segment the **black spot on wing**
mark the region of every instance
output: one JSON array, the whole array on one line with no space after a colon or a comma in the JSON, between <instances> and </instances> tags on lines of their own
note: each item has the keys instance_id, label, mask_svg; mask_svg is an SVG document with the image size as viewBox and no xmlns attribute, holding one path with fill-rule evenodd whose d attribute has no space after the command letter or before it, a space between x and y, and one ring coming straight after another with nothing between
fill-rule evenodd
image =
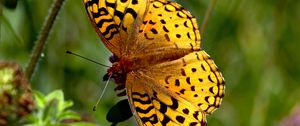
<instances>
[{"instance_id":1,"label":"black spot on wing","mask_svg":"<svg viewBox=\"0 0 300 126\"><path fill-rule=\"evenodd\" d=\"M166 21L163 19L162 19L159 21L163 24L166 24Z\"/></svg>"},{"instance_id":2,"label":"black spot on wing","mask_svg":"<svg viewBox=\"0 0 300 126\"><path fill-rule=\"evenodd\" d=\"M139 108L141 107L136 107L136 111L139 113L147 114L148 113L153 109L154 109L154 106L149 106L149 107L145 109Z\"/></svg>"},{"instance_id":3,"label":"black spot on wing","mask_svg":"<svg viewBox=\"0 0 300 126\"><path fill-rule=\"evenodd\" d=\"M97 27L102 28L102 25L106 22L113 22L114 20L110 18L111 19L101 19L96 25Z\"/></svg>"},{"instance_id":4,"label":"black spot on wing","mask_svg":"<svg viewBox=\"0 0 300 126\"><path fill-rule=\"evenodd\" d=\"M212 94L214 94L213 89L213 87L210 87L209 90Z\"/></svg>"},{"instance_id":5,"label":"black spot on wing","mask_svg":"<svg viewBox=\"0 0 300 126\"><path fill-rule=\"evenodd\" d=\"M191 86L191 91L195 91L195 86Z\"/></svg>"},{"instance_id":6,"label":"black spot on wing","mask_svg":"<svg viewBox=\"0 0 300 126\"><path fill-rule=\"evenodd\" d=\"M191 70L192 72L196 72L198 70L196 68L192 68Z\"/></svg>"},{"instance_id":7,"label":"black spot on wing","mask_svg":"<svg viewBox=\"0 0 300 126\"><path fill-rule=\"evenodd\" d=\"M150 19L149 24L153 25L157 23L155 22L154 22L151 20Z\"/></svg>"},{"instance_id":8,"label":"black spot on wing","mask_svg":"<svg viewBox=\"0 0 300 126\"><path fill-rule=\"evenodd\" d=\"M181 68L181 74L182 76L186 76L185 70Z\"/></svg>"},{"instance_id":9,"label":"black spot on wing","mask_svg":"<svg viewBox=\"0 0 300 126\"><path fill-rule=\"evenodd\" d=\"M189 126L195 126L199 123L197 122L192 122L192 124L191 122ZM203 126L202 124L201 126Z\"/></svg>"},{"instance_id":10,"label":"black spot on wing","mask_svg":"<svg viewBox=\"0 0 300 126\"><path fill-rule=\"evenodd\" d=\"M209 102L209 98L211 97L207 96L206 95L205 100L208 104Z\"/></svg>"},{"instance_id":11,"label":"black spot on wing","mask_svg":"<svg viewBox=\"0 0 300 126\"><path fill-rule=\"evenodd\" d=\"M190 42L191 50L194 51L194 45L193 47L192 42L191 44Z\"/></svg>"},{"instance_id":12,"label":"black spot on wing","mask_svg":"<svg viewBox=\"0 0 300 126\"><path fill-rule=\"evenodd\" d=\"M110 30L115 29L117 30L115 32L111 32L111 34L110 37L108 37L105 39L110 38L112 36L114 36L114 34L119 33L117 27L119 27L115 24L113 24L109 25L107 28L106 26L106 30L101 34L104 36L105 36L110 33Z\"/></svg>"},{"instance_id":13,"label":"black spot on wing","mask_svg":"<svg viewBox=\"0 0 300 126\"><path fill-rule=\"evenodd\" d=\"M112 39L114 36L114 35L120 33L117 31L113 31L112 33L111 31L111 36L110 36L106 38L108 41Z\"/></svg>"},{"instance_id":14,"label":"black spot on wing","mask_svg":"<svg viewBox=\"0 0 300 126\"><path fill-rule=\"evenodd\" d=\"M197 121L198 119L199 111L195 111L193 115L193 116Z\"/></svg>"},{"instance_id":15,"label":"black spot on wing","mask_svg":"<svg viewBox=\"0 0 300 126\"><path fill-rule=\"evenodd\" d=\"M201 69L202 67L203 71L207 71L206 70L203 64L201 64Z\"/></svg>"},{"instance_id":16,"label":"black spot on wing","mask_svg":"<svg viewBox=\"0 0 300 126\"><path fill-rule=\"evenodd\" d=\"M169 117L165 116L164 116L163 120L161 122L163 126L166 126L168 122L169 123L171 121Z\"/></svg>"},{"instance_id":17,"label":"black spot on wing","mask_svg":"<svg viewBox=\"0 0 300 126\"><path fill-rule=\"evenodd\" d=\"M168 84L169 84L168 79L172 76L166 76L165 79L165 83Z\"/></svg>"},{"instance_id":18,"label":"black spot on wing","mask_svg":"<svg viewBox=\"0 0 300 126\"><path fill-rule=\"evenodd\" d=\"M185 119L184 117L180 116L176 116L176 120L180 123L184 123Z\"/></svg>"},{"instance_id":19,"label":"black spot on wing","mask_svg":"<svg viewBox=\"0 0 300 126\"><path fill-rule=\"evenodd\" d=\"M146 97L150 97L146 94L142 94L137 92L132 92L132 95L136 95L142 98Z\"/></svg>"},{"instance_id":20,"label":"black spot on wing","mask_svg":"<svg viewBox=\"0 0 300 126\"><path fill-rule=\"evenodd\" d=\"M185 21L184 24L184 26L188 28L187 21Z\"/></svg>"},{"instance_id":21,"label":"black spot on wing","mask_svg":"<svg viewBox=\"0 0 300 126\"><path fill-rule=\"evenodd\" d=\"M170 107L171 109L176 110L178 107L178 101L174 98L172 96L171 101L172 99L172 105Z\"/></svg>"},{"instance_id":22,"label":"black spot on wing","mask_svg":"<svg viewBox=\"0 0 300 126\"><path fill-rule=\"evenodd\" d=\"M190 40L191 38L189 31L188 33L187 31L187 36Z\"/></svg>"},{"instance_id":23,"label":"black spot on wing","mask_svg":"<svg viewBox=\"0 0 300 126\"><path fill-rule=\"evenodd\" d=\"M180 86L180 82L177 78L175 81L175 86Z\"/></svg>"},{"instance_id":24,"label":"black spot on wing","mask_svg":"<svg viewBox=\"0 0 300 126\"><path fill-rule=\"evenodd\" d=\"M134 5L138 4L138 0L132 0L132 4Z\"/></svg>"},{"instance_id":25,"label":"black spot on wing","mask_svg":"<svg viewBox=\"0 0 300 126\"><path fill-rule=\"evenodd\" d=\"M211 75L208 75L208 78L210 82L214 83L214 82L211 77Z\"/></svg>"},{"instance_id":26,"label":"black spot on wing","mask_svg":"<svg viewBox=\"0 0 300 126\"><path fill-rule=\"evenodd\" d=\"M150 122L152 124L156 124L158 121L157 115L154 114L149 117L145 117L141 118L141 119L143 123Z\"/></svg>"},{"instance_id":27,"label":"black spot on wing","mask_svg":"<svg viewBox=\"0 0 300 126\"><path fill-rule=\"evenodd\" d=\"M159 100L160 106L159 111L164 114L166 111L167 113L167 105L160 101Z\"/></svg>"},{"instance_id":28,"label":"black spot on wing","mask_svg":"<svg viewBox=\"0 0 300 126\"><path fill-rule=\"evenodd\" d=\"M125 14L120 11L116 10L115 9L114 14L115 16L119 17L120 20L123 20L124 15Z\"/></svg>"},{"instance_id":29,"label":"black spot on wing","mask_svg":"<svg viewBox=\"0 0 300 126\"><path fill-rule=\"evenodd\" d=\"M115 8L115 5L117 4L113 3L110 3L106 0L105 2L107 7Z\"/></svg>"},{"instance_id":30,"label":"black spot on wing","mask_svg":"<svg viewBox=\"0 0 300 126\"><path fill-rule=\"evenodd\" d=\"M149 99L148 99L145 101L142 100L137 98L133 98L131 99L135 102L138 102L142 104L151 104L151 100Z\"/></svg>"},{"instance_id":31,"label":"black spot on wing","mask_svg":"<svg viewBox=\"0 0 300 126\"><path fill-rule=\"evenodd\" d=\"M101 16L108 15L108 11L104 8L103 7L98 9L98 13L91 12L93 17L93 18L97 18Z\"/></svg>"},{"instance_id":32,"label":"black spot on wing","mask_svg":"<svg viewBox=\"0 0 300 126\"><path fill-rule=\"evenodd\" d=\"M127 30L127 28L123 25L121 26L122 30L126 32Z\"/></svg>"},{"instance_id":33,"label":"black spot on wing","mask_svg":"<svg viewBox=\"0 0 300 126\"><path fill-rule=\"evenodd\" d=\"M164 26L163 25L163 29L165 32L169 32L169 30Z\"/></svg>"},{"instance_id":34,"label":"black spot on wing","mask_svg":"<svg viewBox=\"0 0 300 126\"><path fill-rule=\"evenodd\" d=\"M157 30L153 28L150 30L153 34L158 34Z\"/></svg>"},{"instance_id":35,"label":"black spot on wing","mask_svg":"<svg viewBox=\"0 0 300 126\"><path fill-rule=\"evenodd\" d=\"M187 83L190 84L191 84L190 79L190 77L187 77L186 80Z\"/></svg>"},{"instance_id":36,"label":"black spot on wing","mask_svg":"<svg viewBox=\"0 0 300 126\"><path fill-rule=\"evenodd\" d=\"M197 60L200 60L198 53L195 53Z\"/></svg>"},{"instance_id":37,"label":"black spot on wing","mask_svg":"<svg viewBox=\"0 0 300 126\"><path fill-rule=\"evenodd\" d=\"M127 8L126 13L125 11L125 16L127 13L131 14L134 19L136 19L137 15L137 14L134 9L130 8Z\"/></svg>"},{"instance_id":38,"label":"black spot on wing","mask_svg":"<svg viewBox=\"0 0 300 126\"><path fill-rule=\"evenodd\" d=\"M180 92L182 94L184 94L185 90L186 89L181 89Z\"/></svg>"},{"instance_id":39,"label":"black spot on wing","mask_svg":"<svg viewBox=\"0 0 300 126\"><path fill-rule=\"evenodd\" d=\"M176 15L181 18L184 18L183 15L182 15L178 12Z\"/></svg>"},{"instance_id":40,"label":"black spot on wing","mask_svg":"<svg viewBox=\"0 0 300 126\"><path fill-rule=\"evenodd\" d=\"M170 39L168 35L169 34L165 34L164 36L168 42L169 40L170 42Z\"/></svg>"},{"instance_id":41,"label":"black spot on wing","mask_svg":"<svg viewBox=\"0 0 300 126\"><path fill-rule=\"evenodd\" d=\"M189 110L186 108L182 110L184 114L189 114Z\"/></svg>"}]
</instances>

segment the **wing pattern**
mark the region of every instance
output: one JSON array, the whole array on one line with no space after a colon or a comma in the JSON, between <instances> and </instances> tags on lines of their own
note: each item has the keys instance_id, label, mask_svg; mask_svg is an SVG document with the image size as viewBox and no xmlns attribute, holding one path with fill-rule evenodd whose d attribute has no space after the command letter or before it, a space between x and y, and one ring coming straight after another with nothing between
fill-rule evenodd
<instances>
[{"instance_id":1,"label":"wing pattern","mask_svg":"<svg viewBox=\"0 0 300 126\"><path fill-rule=\"evenodd\" d=\"M84 0L84 2L88 15L98 34L103 42L119 61L114 62L113 67L109 70L119 74L127 81L119 83L119 87L126 88L126 90L131 109L139 125L153 126L171 126L178 125L201 126L206 125L206 115L211 113L220 106L225 91L224 80L213 61L208 54L200 48L201 38L196 19L190 13L177 3L166 0ZM124 69L129 70L125 72Z\"/></svg>"},{"instance_id":2,"label":"wing pattern","mask_svg":"<svg viewBox=\"0 0 300 126\"><path fill-rule=\"evenodd\" d=\"M120 50L122 45L123 47L125 42L126 43L127 38L129 38L134 28L134 23L138 17L141 21L146 10L147 2L146 0L84 0L85 7L87 11L89 17L96 31L101 38L104 43L115 55L120 56L121 54Z\"/></svg>"},{"instance_id":3,"label":"wing pattern","mask_svg":"<svg viewBox=\"0 0 300 126\"><path fill-rule=\"evenodd\" d=\"M135 116L140 124L153 125L194 125L205 125L206 123L205 115L212 112L219 107L222 98L224 94L224 79L211 59L203 50L198 52L190 53L182 58L172 61L159 64L135 72L129 73L126 82L127 92L130 100L132 111L136 112Z\"/></svg>"}]
</instances>

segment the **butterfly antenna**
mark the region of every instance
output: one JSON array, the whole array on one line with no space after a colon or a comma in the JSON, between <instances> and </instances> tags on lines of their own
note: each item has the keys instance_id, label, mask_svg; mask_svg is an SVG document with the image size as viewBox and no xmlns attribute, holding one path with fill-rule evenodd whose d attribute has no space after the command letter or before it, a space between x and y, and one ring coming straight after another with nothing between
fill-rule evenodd
<instances>
[{"instance_id":1,"label":"butterfly antenna","mask_svg":"<svg viewBox=\"0 0 300 126\"><path fill-rule=\"evenodd\" d=\"M108 79L108 81L107 81L103 90L98 100L97 101L96 105L94 105L93 110L94 111L96 111L98 104L102 98L105 92L109 82L113 74L111 74Z\"/></svg>"},{"instance_id":2,"label":"butterfly antenna","mask_svg":"<svg viewBox=\"0 0 300 126\"><path fill-rule=\"evenodd\" d=\"M85 57L78 54L74 53L70 51L66 51L67 54L69 54L77 56L92 62L98 64L98 65L106 67L110 67L110 66L102 64L98 62Z\"/></svg>"}]
</instances>

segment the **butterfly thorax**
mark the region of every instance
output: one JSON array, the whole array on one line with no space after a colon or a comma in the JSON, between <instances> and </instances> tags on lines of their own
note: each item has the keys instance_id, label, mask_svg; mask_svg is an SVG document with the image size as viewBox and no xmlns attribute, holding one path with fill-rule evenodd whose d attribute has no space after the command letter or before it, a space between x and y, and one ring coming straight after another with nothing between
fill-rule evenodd
<instances>
[{"instance_id":1,"label":"butterfly thorax","mask_svg":"<svg viewBox=\"0 0 300 126\"><path fill-rule=\"evenodd\" d=\"M107 75L112 77L111 78L113 79L117 86L116 85L115 91L120 93L117 93L118 96L124 96L126 95L125 86L125 82L127 73L133 70L134 63L133 60L127 57L123 57L119 58L116 56L114 55L109 58L111 63L112 63L112 67L110 67L107 71Z\"/></svg>"},{"instance_id":2,"label":"butterfly thorax","mask_svg":"<svg viewBox=\"0 0 300 126\"><path fill-rule=\"evenodd\" d=\"M133 64L134 64L133 60L129 59L131 58L126 57L122 57L117 61L113 62L112 67L108 69L108 73L111 75L112 74L125 74L133 70Z\"/></svg>"}]
</instances>

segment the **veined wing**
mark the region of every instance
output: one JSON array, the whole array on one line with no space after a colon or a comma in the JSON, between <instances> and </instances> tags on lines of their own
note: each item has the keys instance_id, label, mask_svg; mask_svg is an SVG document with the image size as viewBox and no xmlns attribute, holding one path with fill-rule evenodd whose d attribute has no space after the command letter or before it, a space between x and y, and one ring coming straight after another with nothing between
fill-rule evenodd
<instances>
[{"instance_id":1,"label":"veined wing","mask_svg":"<svg viewBox=\"0 0 300 126\"><path fill-rule=\"evenodd\" d=\"M148 0L84 0L85 7L87 11L89 17L96 31L105 45L106 45L111 52L120 57L122 50L125 44L130 44L126 42L134 36L134 30L138 27L141 22L137 22L142 20L148 4Z\"/></svg>"},{"instance_id":2,"label":"veined wing","mask_svg":"<svg viewBox=\"0 0 300 126\"><path fill-rule=\"evenodd\" d=\"M126 86L127 91L132 110L135 112L135 116L140 124L157 125L198 125L205 125L205 114L213 112L221 103L222 98L224 94L224 80L221 74L218 70L213 61L204 51L200 51L191 53L177 60L166 62L153 66L149 66L149 69L134 71L127 75Z\"/></svg>"}]
</instances>

